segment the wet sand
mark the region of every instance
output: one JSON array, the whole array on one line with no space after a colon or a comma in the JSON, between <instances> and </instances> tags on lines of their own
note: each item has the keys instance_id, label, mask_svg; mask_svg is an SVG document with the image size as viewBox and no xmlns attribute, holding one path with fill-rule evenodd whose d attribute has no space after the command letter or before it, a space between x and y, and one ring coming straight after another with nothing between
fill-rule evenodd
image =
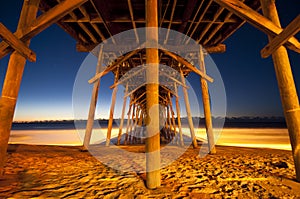
<instances>
[{"instance_id":1,"label":"wet sand","mask_svg":"<svg viewBox=\"0 0 300 199\"><path fill-rule=\"evenodd\" d=\"M199 149L188 148L186 152L175 161L161 170L162 180L162 186L155 190L148 190L144 185L145 173L123 172L112 169L104 165L88 152L82 152L78 146L49 146L27 145L9 145L9 152L7 164L5 170L6 174L4 178L0 180L0 198L300 198L300 184L294 181L295 177L292 157L290 151L271 149L261 149L221 146L217 146L217 154L199 158ZM143 153L143 146L121 146L124 150ZM115 155L109 147L97 146L101 151L109 156ZM176 153L176 146L164 147L169 154Z\"/></svg>"}]
</instances>

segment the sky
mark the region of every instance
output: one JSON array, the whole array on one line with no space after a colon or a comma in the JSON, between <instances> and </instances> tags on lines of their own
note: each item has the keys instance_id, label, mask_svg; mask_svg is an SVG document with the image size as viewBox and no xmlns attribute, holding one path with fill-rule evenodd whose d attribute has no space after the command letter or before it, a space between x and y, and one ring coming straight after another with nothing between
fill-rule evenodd
<instances>
[{"instance_id":1,"label":"sky","mask_svg":"<svg viewBox=\"0 0 300 199\"><path fill-rule=\"evenodd\" d=\"M51 120L74 119L72 100L72 96L73 88L77 73L88 54L76 52L76 41L60 28L56 25L53 25L32 39L30 47L37 55L37 62L33 63L27 62L19 94L14 121L20 121L43 120ZM283 116L282 108L275 74L271 57L263 60L260 55L260 50L269 42L265 34L246 23L224 43L227 45L227 51L222 54L213 54L211 56L218 69L223 80L226 93L226 101L223 103L227 104L226 115L232 117L248 116L253 117L258 116L263 117L268 116ZM0 21L9 29L14 32L17 26L20 12L23 0L12 0L1 3L0 12ZM108 87L113 84L113 77L110 73L102 79L100 90L102 94L100 95L96 117L101 118L107 118L111 99L111 91ZM277 0L278 11L283 28L299 14L300 6L299 0ZM290 50L288 50L297 90L299 91L300 85L300 55ZM0 91L1 91L9 57L9 55L0 60ZM188 80L195 89L195 94L199 99L199 77L193 74L188 77ZM116 115L120 114L121 104L120 100L117 102ZM89 109L85 107L84 113L80 117L85 118ZM90 96L84 96L85 101L89 103ZM117 94L121 96L123 91L121 88ZM300 40L300 33L295 36Z\"/></svg>"}]
</instances>

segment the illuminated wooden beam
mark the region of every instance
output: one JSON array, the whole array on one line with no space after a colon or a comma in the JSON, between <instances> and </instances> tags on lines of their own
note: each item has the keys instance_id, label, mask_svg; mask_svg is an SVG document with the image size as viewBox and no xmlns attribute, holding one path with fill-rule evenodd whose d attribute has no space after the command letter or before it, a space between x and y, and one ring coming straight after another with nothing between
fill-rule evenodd
<instances>
[{"instance_id":1,"label":"illuminated wooden beam","mask_svg":"<svg viewBox=\"0 0 300 199\"><path fill-rule=\"evenodd\" d=\"M254 10L238 0L212 0L214 1L227 9L232 12L239 17L243 19L260 30L273 37L279 35L283 30L283 29L267 18L263 16ZM296 52L300 53L300 44L298 40L294 37L291 37L287 42L287 47Z\"/></svg>"},{"instance_id":2,"label":"illuminated wooden beam","mask_svg":"<svg viewBox=\"0 0 300 199\"><path fill-rule=\"evenodd\" d=\"M93 87L89 110L88 119L87 121L85 133L84 140L83 144L84 150L87 150L90 144L91 134L92 136L92 130L94 125L94 121L96 108L98 98L98 94L100 85L100 79L101 81L100 77L94 84ZM101 45L98 57L98 60L96 68L96 75L100 70L101 72L103 57L103 45Z\"/></svg>"},{"instance_id":3,"label":"illuminated wooden beam","mask_svg":"<svg viewBox=\"0 0 300 199\"><path fill-rule=\"evenodd\" d=\"M298 15L281 33L270 41L261 51L261 55L263 58L267 58L269 56L281 46L287 42L290 38L300 31L300 15Z\"/></svg>"},{"instance_id":4,"label":"illuminated wooden beam","mask_svg":"<svg viewBox=\"0 0 300 199\"><path fill-rule=\"evenodd\" d=\"M206 130L207 137L208 143L208 150L210 154L214 154L216 153L216 149L214 145L215 144L213 130L212 122L211 109L211 105L210 101L209 90L207 82L205 79L201 78L200 81L201 85L202 97L204 113ZM206 73L206 69L204 59L204 54L202 48L200 48L199 51L199 60L200 70L205 73Z\"/></svg>"},{"instance_id":5,"label":"illuminated wooden beam","mask_svg":"<svg viewBox=\"0 0 300 199\"><path fill-rule=\"evenodd\" d=\"M210 82L213 82L213 79L206 74L205 74L190 63L183 58L173 53L166 50L162 50L164 53L177 61L183 65L184 65L189 69L199 75L203 78Z\"/></svg>"},{"instance_id":6,"label":"illuminated wooden beam","mask_svg":"<svg viewBox=\"0 0 300 199\"><path fill-rule=\"evenodd\" d=\"M30 21L31 22L27 23L32 25L28 27L22 31L17 31L13 34L22 41L25 42L29 40L47 28L61 19L65 16L70 12L84 3L88 1L89 0L65 0L51 9L34 20ZM0 42L0 59L12 51L9 47L9 45L4 42Z\"/></svg>"},{"instance_id":7,"label":"illuminated wooden beam","mask_svg":"<svg viewBox=\"0 0 300 199\"><path fill-rule=\"evenodd\" d=\"M35 62L36 60L36 54L30 49L21 41L12 33L1 23L0 24L0 38L1 38L15 50L20 54L27 59L32 62Z\"/></svg>"},{"instance_id":8,"label":"illuminated wooden beam","mask_svg":"<svg viewBox=\"0 0 300 199\"><path fill-rule=\"evenodd\" d=\"M111 71L118 67L118 65L119 65L123 62L127 60L135 54L142 50L142 49L139 48L139 49L134 50L127 54L122 58L111 65L107 67L106 68L105 70L99 73L92 78L88 81L90 84L94 83L98 79L103 76L107 74ZM142 45L144 45L143 43Z\"/></svg>"},{"instance_id":9,"label":"illuminated wooden beam","mask_svg":"<svg viewBox=\"0 0 300 199\"><path fill-rule=\"evenodd\" d=\"M192 144L195 149L197 146L197 140L195 134L194 126L192 118L190 104L189 100L188 93L187 89L184 87L182 87L183 92L184 96L184 99L186 107L186 111L189 125L191 137L192 139ZM182 70L180 70L180 72L181 78L183 83L186 84L184 76Z\"/></svg>"},{"instance_id":10,"label":"illuminated wooden beam","mask_svg":"<svg viewBox=\"0 0 300 199\"><path fill-rule=\"evenodd\" d=\"M286 121L292 148L292 153L294 161L296 173L296 180L300 183L300 118L300 112L299 101L295 84L294 80L287 51L285 47L281 45L272 55L276 76L278 83L282 104ZM280 23L275 3L273 0L261 0L262 9L265 16L269 18L279 27L281 26ZM273 37L269 36L269 41L271 41Z\"/></svg>"},{"instance_id":11,"label":"illuminated wooden beam","mask_svg":"<svg viewBox=\"0 0 300 199\"><path fill-rule=\"evenodd\" d=\"M106 146L109 146L110 144L111 135L113 123L113 119L115 107L117 94L118 88L119 87L116 87L113 89L112 96L110 111L108 125L107 135L106 142ZM115 82L118 81L118 77L119 73L118 71L115 76Z\"/></svg>"},{"instance_id":12,"label":"illuminated wooden beam","mask_svg":"<svg viewBox=\"0 0 300 199\"><path fill-rule=\"evenodd\" d=\"M164 49L173 52L181 52L185 53L192 52L197 52L198 54L199 44L195 44L183 45L171 45L165 44L167 45L163 45ZM108 52L115 52L116 50L123 51L128 51L132 49L140 48L143 46L139 46L135 44L121 45L123 44L105 44L105 51ZM215 53L224 53L226 50L226 45L224 44L217 44L219 45L211 46L204 46L205 51L210 54ZM76 50L80 52L91 52L91 51L100 44L87 44L77 43L76 46Z\"/></svg>"},{"instance_id":13,"label":"illuminated wooden beam","mask_svg":"<svg viewBox=\"0 0 300 199\"><path fill-rule=\"evenodd\" d=\"M146 79L148 83L146 86L146 115L147 135L145 148L146 154L146 182L147 188L152 189L158 188L161 184L160 165L161 160L160 155L160 140L159 117L159 63L158 48L146 48L146 62L148 65L146 72ZM146 42L152 42L158 45L158 5L157 0L146 0Z\"/></svg>"},{"instance_id":14,"label":"illuminated wooden beam","mask_svg":"<svg viewBox=\"0 0 300 199\"><path fill-rule=\"evenodd\" d=\"M127 99L127 97L124 97L123 101L123 105L122 109L121 118L119 129L118 140L117 145L120 145L121 141L121 139L123 128L124 121L125 111ZM128 91L128 85L126 85L124 93L126 95Z\"/></svg>"},{"instance_id":15,"label":"illuminated wooden beam","mask_svg":"<svg viewBox=\"0 0 300 199\"><path fill-rule=\"evenodd\" d=\"M11 54L8 64L1 95L0 102L0 177L4 176L4 168L6 161L7 150L14 114L18 96L22 78L25 67L26 62L26 58L21 55L16 51ZM35 19L38 11L40 0L24 0L24 1L19 21L17 29L17 32L22 32L27 29L27 25ZM29 46L30 41L25 42L25 44ZM3 43L8 46L5 42L1 42Z\"/></svg>"},{"instance_id":16,"label":"illuminated wooden beam","mask_svg":"<svg viewBox=\"0 0 300 199\"><path fill-rule=\"evenodd\" d=\"M176 96L176 102L175 100L176 104L177 120L179 132L180 140L180 145L183 146L184 146L183 134L182 131L181 120L180 109L179 98L180 97ZM175 92L178 96L178 89L176 83L174 83Z\"/></svg>"}]
</instances>

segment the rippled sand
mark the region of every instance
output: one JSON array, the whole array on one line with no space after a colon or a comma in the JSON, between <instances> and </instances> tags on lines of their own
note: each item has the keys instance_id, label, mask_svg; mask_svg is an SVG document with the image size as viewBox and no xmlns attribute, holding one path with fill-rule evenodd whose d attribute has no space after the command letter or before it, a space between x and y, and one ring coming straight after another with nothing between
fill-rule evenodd
<instances>
[{"instance_id":1,"label":"rippled sand","mask_svg":"<svg viewBox=\"0 0 300 199\"><path fill-rule=\"evenodd\" d=\"M162 180L162 186L155 190L147 190L144 184L145 173L125 172L109 168L87 152L82 152L79 147L59 146L15 145L10 145L5 178L0 180L0 198L118 198L236 198L300 198L300 185L294 181L295 176L291 152L282 150L268 149L260 149L218 146L216 155L208 155L203 158L199 158L199 149L188 148L185 153L170 164L161 170ZM116 157L115 162L121 161L110 147L99 146L94 146L108 157ZM122 150L129 151L133 153L144 153L144 146L122 146ZM177 146L166 146L164 152L171 155L178 152Z\"/></svg>"}]
</instances>

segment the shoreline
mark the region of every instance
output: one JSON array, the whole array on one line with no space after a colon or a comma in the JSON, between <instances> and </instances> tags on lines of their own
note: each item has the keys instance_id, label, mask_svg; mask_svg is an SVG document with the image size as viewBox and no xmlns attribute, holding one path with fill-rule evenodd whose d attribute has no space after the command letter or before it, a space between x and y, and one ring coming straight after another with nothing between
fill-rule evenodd
<instances>
[{"instance_id":1,"label":"shoreline","mask_svg":"<svg viewBox=\"0 0 300 199\"><path fill-rule=\"evenodd\" d=\"M241 146L261 148L272 148L283 149L289 151L292 149L290 143L287 129L283 128L282 129L274 128L224 128L221 133L217 128L214 135L218 138L216 145L231 146ZM54 129L44 130L37 129L33 130L12 130L9 142L11 144L24 144L47 145L78 146L82 145L82 141L84 136L84 129L77 130L77 129L56 130ZM105 132L108 130L104 128L102 129L94 129L91 140L91 144L96 144L106 139ZM201 128L199 129L195 129L197 138L205 142L206 136L205 129ZM118 134L118 129L113 127L112 134L112 138ZM184 127L183 131L184 135L189 136L189 129Z\"/></svg>"}]
</instances>

